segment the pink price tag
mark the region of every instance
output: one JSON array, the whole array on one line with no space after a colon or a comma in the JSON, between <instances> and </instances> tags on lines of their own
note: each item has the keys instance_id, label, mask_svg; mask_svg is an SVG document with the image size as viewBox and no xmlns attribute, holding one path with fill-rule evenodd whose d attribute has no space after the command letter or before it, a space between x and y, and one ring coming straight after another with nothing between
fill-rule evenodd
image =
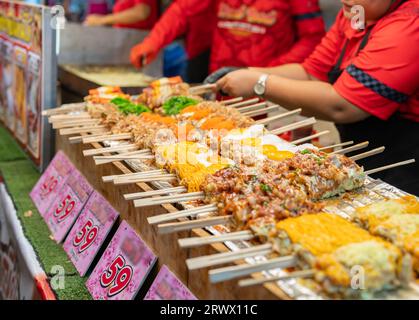
<instances>
[{"instance_id":1,"label":"pink price tag","mask_svg":"<svg viewBox=\"0 0 419 320\"><path fill-rule=\"evenodd\" d=\"M76 170L74 170L67 180L63 187L45 215L44 218L49 228L52 232L53 236L57 243L62 242L68 232L74 223L84 206L87 202L91 193L93 192L93 189L81 173Z\"/></svg>"},{"instance_id":2,"label":"pink price tag","mask_svg":"<svg viewBox=\"0 0 419 320\"><path fill-rule=\"evenodd\" d=\"M95 190L90 197L66 239L64 243L64 249L81 276L85 275L97 253L107 236L118 216L118 212Z\"/></svg>"},{"instance_id":3,"label":"pink price tag","mask_svg":"<svg viewBox=\"0 0 419 320\"><path fill-rule=\"evenodd\" d=\"M126 221L122 222L110 243L86 283L86 285L94 300L130 300L134 298L142 285L157 259L153 252L147 246Z\"/></svg>"},{"instance_id":4,"label":"pink price tag","mask_svg":"<svg viewBox=\"0 0 419 320\"><path fill-rule=\"evenodd\" d=\"M163 265L161 269L145 297L144 300L198 300L181 281L164 265Z\"/></svg>"},{"instance_id":5,"label":"pink price tag","mask_svg":"<svg viewBox=\"0 0 419 320\"><path fill-rule=\"evenodd\" d=\"M68 177L75 168L62 151L59 151L55 156L46 170L32 190L30 196L41 215L44 216L47 212L53 200L57 198L59 192L64 185Z\"/></svg>"}]
</instances>

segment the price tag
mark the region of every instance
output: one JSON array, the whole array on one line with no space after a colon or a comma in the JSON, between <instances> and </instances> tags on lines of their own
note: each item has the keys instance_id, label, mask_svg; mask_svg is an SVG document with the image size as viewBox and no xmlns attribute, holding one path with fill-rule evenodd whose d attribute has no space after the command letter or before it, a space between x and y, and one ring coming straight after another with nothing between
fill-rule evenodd
<instances>
[{"instance_id":1,"label":"price tag","mask_svg":"<svg viewBox=\"0 0 419 320\"><path fill-rule=\"evenodd\" d=\"M67 180L65 184L55 199L44 217L45 221L52 232L54 238L58 243L62 241L74 223L84 206L87 202L91 193L93 192L93 189L81 173L76 170L74 170Z\"/></svg>"},{"instance_id":2,"label":"price tag","mask_svg":"<svg viewBox=\"0 0 419 320\"><path fill-rule=\"evenodd\" d=\"M94 191L79 216L64 243L64 249L81 276L85 275L92 262L107 236L118 216L118 213L98 192Z\"/></svg>"},{"instance_id":3,"label":"price tag","mask_svg":"<svg viewBox=\"0 0 419 320\"><path fill-rule=\"evenodd\" d=\"M130 300L134 298L139 290L157 259L153 252L147 246L126 221L123 221L114 236L100 260L85 285L95 300Z\"/></svg>"},{"instance_id":4,"label":"price tag","mask_svg":"<svg viewBox=\"0 0 419 320\"><path fill-rule=\"evenodd\" d=\"M145 297L144 300L198 300L181 281L164 265L163 265L161 269Z\"/></svg>"},{"instance_id":5,"label":"price tag","mask_svg":"<svg viewBox=\"0 0 419 320\"><path fill-rule=\"evenodd\" d=\"M30 196L35 205L42 216L45 216L53 200L57 199L58 194L65 184L67 179L75 168L63 152L59 151L55 156L46 170L32 190Z\"/></svg>"}]
</instances>

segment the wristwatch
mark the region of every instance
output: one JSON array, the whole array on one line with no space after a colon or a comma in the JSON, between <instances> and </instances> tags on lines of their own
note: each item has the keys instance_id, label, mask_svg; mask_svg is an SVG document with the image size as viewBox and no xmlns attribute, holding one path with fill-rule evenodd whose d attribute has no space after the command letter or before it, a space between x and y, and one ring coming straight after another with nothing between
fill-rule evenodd
<instances>
[{"instance_id":1,"label":"wristwatch","mask_svg":"<svg viewBox=\"0 0 419 320\"><path fill-rule=\"evenodd\" d=\"M265 94L266 88L266 82L268 78L268 74L264 74L262 75L261 75L257 83L255 84L254 89L254 93L259 96L261 97Z\"/></svg>"}]
</instances>

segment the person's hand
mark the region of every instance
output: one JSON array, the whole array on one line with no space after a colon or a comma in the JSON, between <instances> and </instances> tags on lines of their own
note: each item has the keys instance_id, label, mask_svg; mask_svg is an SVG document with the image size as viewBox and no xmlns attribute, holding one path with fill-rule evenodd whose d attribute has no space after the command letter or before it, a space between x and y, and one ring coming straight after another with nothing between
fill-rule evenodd
<instances>
[{"instance_id":1,"label":"person's hand","mask_svg":"<svg viewBox=\"0 0 419 320\"><path fill-rule=\"evenodd\" d=\"M210 76L207 76L203 83L206 84L211 84L215 83L229 73L233 72L234 71L242 69L243 68L237 67L223 67L208 75Z\"/></svg>"},{"instance_id":2,"label":"person's hand","mask_svg":"<svg viewBox=\"0 0 419 320\"><path fill-rule=\"evenodd\" d=\"M135 46L131 49L130 58L131 63L137 68L142 68L146 65L152 62L156 57L158 53L158 52L155 47L145 42L144 42Z\"/></svg>"},{"instance_id":3,"label":"person's hand","mask_svg":"<svg viewBox=\"0 0 419 320\"><path fill-rule=\"evenodd\" d=\"M84 23L86 26L102 26L107 24L106 20L106 16L104 15L94 14L90 14L92 15L88 15L85 20Z\"/></svg>"},{"instance_id":4,"label":"person's hand","mask_svg":"<svg viewBox=\"0 0 419 320\"><path fill-rule=\"evenodd\" d=\"M221 79L217 81L217 90L221 91L226 94L230 96L241 97L247 98L255 95L254 91L254 87L257 82L262 74L261 72L253 71L245 69L230 72Z\"/></svg>"}]
</instances>

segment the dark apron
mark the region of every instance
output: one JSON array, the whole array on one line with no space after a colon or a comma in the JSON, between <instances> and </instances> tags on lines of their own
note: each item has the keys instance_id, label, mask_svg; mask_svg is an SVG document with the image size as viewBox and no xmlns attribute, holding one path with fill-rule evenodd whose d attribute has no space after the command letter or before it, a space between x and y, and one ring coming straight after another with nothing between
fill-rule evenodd
<instances>
[{"instance_id":1,"label":"dark apron","mask_svg":"<svg viewBox=\"0 0 419 320\"><path fill-rule=\"evenodd\" d=\"M358 142L370 141L369 149L385 146L386 150L383 154L371 157L358 161L360 165L364 166L366 170L375 168L413 158L419 160L419 123L403 118L398 112L385 122L373 116L371 116L364 120L349 124L343 124L337 125L342 141L353 141ZM392 169L371 175L374 178L378 178L403 190L412 194L419 195L419 166L416 162L415 164ZM335 83L344 71L341 67L343 60L349 41L348 39L336 64L328 75L330 84ZM372 29L369 29L363 39L357 54L367 45L369 38Z\"/></svg>"}]
</instances>

